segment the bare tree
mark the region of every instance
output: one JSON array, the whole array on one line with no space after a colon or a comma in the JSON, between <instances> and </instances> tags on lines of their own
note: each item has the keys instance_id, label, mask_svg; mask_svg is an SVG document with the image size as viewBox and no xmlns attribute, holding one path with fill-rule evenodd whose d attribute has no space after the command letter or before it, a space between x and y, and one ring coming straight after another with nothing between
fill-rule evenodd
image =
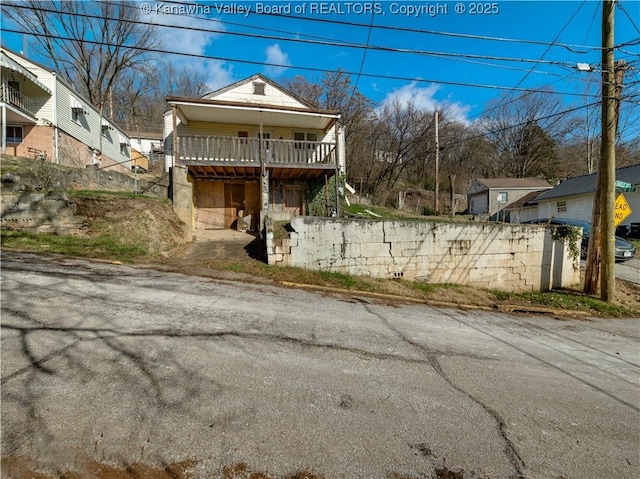
<instances>
[{"instance_id":1,"label":"bare tree","mask_svg":"<svg viewBox=\"0 0 640 479\"><path fill-rule=\"evenodd\" d=\"M141 68L127 72L119 78L114 87L114 100L116 116L114 120L128 130L157 130L161 124L162 114L169 108L164 97L169 96L201 97L208 92L205 73L187 66L181 70L167 62L161 62L156 65L146 64Z\"/></svg>"},{"instance_id":2,"label":"bare tree","mask_svg":"<svg viewBox=\"0 0 640 479\"><path fill-rule=\"evenodd\" d=\"M117 82L123 75L140 67L141 63L150 58L148 50L157 46L158 42L153 25L137 23L140 10L134 3L123 1L102 1L98 2L70 1L57 2L36 0L5 2L2 9L5 14L17 23L30 35L42 54L48 58L52 68L77 88L81 94L85 95L95 107L103 111Z\"/></svg>"},{"instance_id":3,"label":"bare tree","mask_svg":"<svg viewBox=\"0 0 640 479\"><path fill-rule=\"evenodd\" d=\"M490 105L480 124L486 133L486 137L495 149L491 160L496 171L502 175L520 177L541 176L549 179L558 177L558 158L556 148L558 144L564 141L572 127L569 116L561 114L563 107L560 99L549 92L540 92L536 93L524 93L514 100L506 101L503 97Z\"/></svg>"}]
</instances>

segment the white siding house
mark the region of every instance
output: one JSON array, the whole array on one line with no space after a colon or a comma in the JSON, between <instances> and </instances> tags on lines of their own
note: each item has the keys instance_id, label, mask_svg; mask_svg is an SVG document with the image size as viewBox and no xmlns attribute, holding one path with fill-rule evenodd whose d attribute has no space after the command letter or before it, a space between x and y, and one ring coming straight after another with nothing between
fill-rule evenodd
<instances>
[{"instance_id":1,"label":"white siding house","mask_svg":"<svg viewBox=\"0 0 640 479\"><path fill-rule=\"evenodd\" d=\"M0 105L2 112L2 153L28 157L43 158L58 163L80 167L96 164L106 168L126 171L130 170L129 138L125 132L109 121L86 99L81 96L67 83L51 71L6 48L0 48L2 75Z\"/></svg>"},{"instance_id":2,"label":"white siding house","mask_svg":"<svg viewBox=\"0 0 640 479\"><path fill-rule=\"evenodd\" d=\"M185 167L193 184L195 216L192 223L195 228L229 228L236 224L239 214L252 218L252 229L261 224L266 214L283 219L296 215L309 214L310 197L317 194L318 186L323 192L331 178L345 171L344 132L339 122L341 113L316 108L259 73L201 98L169 97L167 101L171 108L164 116L165 168Z\"/></svg>"},{"instance_id":3,"label":"white siding house","mask_svg":"<svg viewBox=\"0 0 640 479\"><path fill-rule=\"evenodd\" d=\"M538 219L554 218L568 218L591 222L594 198L596 187L597 175L593 174L567 179L553 188L538 195L531 203L536 207ZM616 180L630 184L635 191L625 192L620 191L624 196L632 211L631 215L624 220L619 226L630 228L632 224L640 224L640 164L616 169Z\"/></svg>"}]
</instances>

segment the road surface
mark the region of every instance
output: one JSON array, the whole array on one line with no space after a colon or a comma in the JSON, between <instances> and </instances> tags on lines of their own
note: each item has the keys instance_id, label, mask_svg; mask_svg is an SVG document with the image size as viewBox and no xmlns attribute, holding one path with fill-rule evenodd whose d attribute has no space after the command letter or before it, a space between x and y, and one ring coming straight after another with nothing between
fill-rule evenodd
<instances>
[{"instance_id":1,"label":"road surface","mask_svg":"<svg viewBox=\"0 0 640 479\"><path fill-rule=\"evenodd\" d=\"M637 478L639 473L640 405L640 320L585 319L560 321L540 316L514 316L484 311L466 311L418 305L384 304L368 298L332 296L273 286L204 279L137 268L4 252L2 263L2 315L1 344L3 477L21 476L15 461L27 461L29 470L61 478L65 470L84 474L97 463L131 471L131 467L159 467L186 460L193 478L235 477L232 472L247 468L280 478L304 471L328 478L579 478Z\"/></svg>"}]
</instances>

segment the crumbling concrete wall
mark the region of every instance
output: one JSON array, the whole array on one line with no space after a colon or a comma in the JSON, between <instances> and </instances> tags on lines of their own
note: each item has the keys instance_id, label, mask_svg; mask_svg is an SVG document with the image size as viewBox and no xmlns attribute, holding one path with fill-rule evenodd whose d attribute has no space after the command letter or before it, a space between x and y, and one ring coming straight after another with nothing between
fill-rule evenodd
<instances>
[{"instance_id":1,"label":"crumbling concrete wall","mask_svg":"<svg viewBox=\"0 0 640 479\"><path fill-rule=\"evenodd\" d=\"M307 217L294 217L290 221L291 231L286 238L275 238L273 232L267 229L267 251L269 264L288 265L310 269L331 271L378 278L399 278L436 283L452 283L510 291L535 291L575 285L579 282L579 261L569 255L568 246L558 241L553 241L547 229L527 225L385 221Z\"/></svg>"}]
</instances>

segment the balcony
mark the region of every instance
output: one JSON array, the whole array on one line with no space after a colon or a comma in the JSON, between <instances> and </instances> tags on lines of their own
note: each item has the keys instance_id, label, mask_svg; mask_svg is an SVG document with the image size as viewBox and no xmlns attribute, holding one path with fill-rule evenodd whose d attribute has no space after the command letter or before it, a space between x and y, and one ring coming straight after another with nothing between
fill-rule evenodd
<instances>
[{"instance_id":1,"label":"balcony","mask_svg":"<svg viewBox=\"0 0 640 479\"><path fill-rule=\"evenodd\" d=\"M35 117L37 112L37 107L35 101L27 97L9 85L1 84L0 87L0 101L14 106L25 112L30 114Z\"/></svg>"},{"instance_id":2,"label":"balcony","mask_svg":"<svg viewBox=\"0 0 640 479\"><path fill-rule=\"evenodd\" d=\"M178 139L176 164L186 166L233 166L256 167L260 166L260 138L250 138L215 136L185 136ZM330 169L336 167L336 143L302 141L278 139L265 139L265 150L264 155L266 167L317 168Z\"/></svg>"}]
</instances>

